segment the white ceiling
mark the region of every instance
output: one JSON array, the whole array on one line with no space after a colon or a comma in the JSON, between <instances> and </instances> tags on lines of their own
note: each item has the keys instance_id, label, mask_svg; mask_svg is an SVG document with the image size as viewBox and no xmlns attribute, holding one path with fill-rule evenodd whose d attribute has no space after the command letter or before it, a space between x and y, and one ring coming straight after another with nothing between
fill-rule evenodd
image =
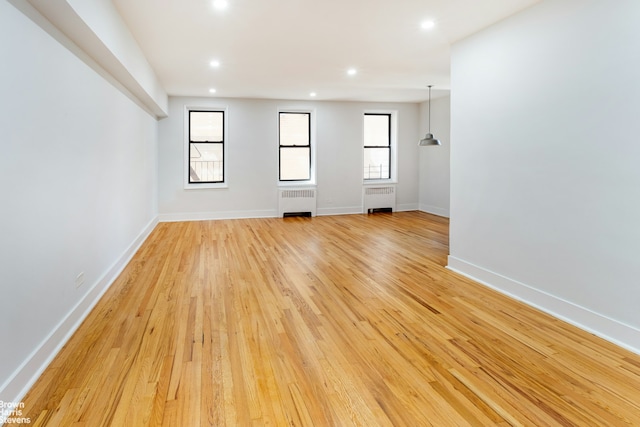
<instances>
[{"instance_id":1,"label":"white ceiling","mask_svg":"<svg viewBox=\"0 0 640 427\"><path fill-rule=\"evenodd\" d=\"M433 84L433 97L449 89L449 57L451 44L535 3L540 0L229 0L228 8L222 11L213 8L213 0L112 0L116 6L169 95L293 99L310 99L310 92L317 92L316 100L340 100L418 102L426 100L428 95L427 85ZM420 24L426 20L436 21L435 29L423 30ZM352 77L346 75L348 67L356 67L359 73ZM220 67L212 68L209 64L214 58L220 61ZM210 87L216 89L214 96L209 93Z\"/></svg>"}]
</instances>

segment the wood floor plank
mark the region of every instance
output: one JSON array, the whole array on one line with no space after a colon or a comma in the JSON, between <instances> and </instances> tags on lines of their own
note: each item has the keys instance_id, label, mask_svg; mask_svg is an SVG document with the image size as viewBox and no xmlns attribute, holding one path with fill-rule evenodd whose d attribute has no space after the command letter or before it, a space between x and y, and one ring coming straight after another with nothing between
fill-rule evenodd
<instances>
[{"instance_id":1,"label":"wood floor plank","mask_svg":"<svg viewBox=\"0 0 640 427\"><path fill-rule=\"evenodd\" d=\"M448 220L416 211L388 214L161 223L24 399L23 415L39 426L426 426L561 426L640 425L640 356L623 349L447 270Z\"/></svg>"}]
</instances>

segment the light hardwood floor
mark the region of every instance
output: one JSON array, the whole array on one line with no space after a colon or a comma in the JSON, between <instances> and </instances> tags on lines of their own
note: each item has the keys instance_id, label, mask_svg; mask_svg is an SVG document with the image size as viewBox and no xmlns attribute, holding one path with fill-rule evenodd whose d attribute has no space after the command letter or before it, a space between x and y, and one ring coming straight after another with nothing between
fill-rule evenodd
<instances>
[{"instance_id":1,"label":"light hardwood floor","mask_svg":"<svg viewBox=\"0 0 640 427\"><path fill-rule=\"evenodd\" d=\"M136 256L25 398L23 416L31 418L31 425L68 426L393 426L607 426L640 425L640 357L446 270L448 223L445 219L418 212L404 213L303 218L229 220L159 224Z\"/></svg>"}]
</instances>

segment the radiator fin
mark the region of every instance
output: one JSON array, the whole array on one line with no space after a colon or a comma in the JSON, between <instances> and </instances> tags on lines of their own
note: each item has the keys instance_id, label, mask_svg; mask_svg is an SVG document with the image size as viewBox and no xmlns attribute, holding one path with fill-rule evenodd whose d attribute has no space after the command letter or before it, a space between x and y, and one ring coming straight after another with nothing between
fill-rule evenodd
<instances>
[{"instance_id":1,"label":"radiator fin","mask_svg":"<svg viewBox=\"0 0 640 427\"><path fill-rule=\"evenodd\" d=\"M311 189L303 189L299 190L281 190L281 198L315 198L315 190Z\"/></svg>"},{"instance_id":2,"label":"radiator fin","mask_svg":"<svg viewBox=\"0 0 640 427\"><path fill-rule=\"evenodd\" d=\"M366 186L365 191L365 195L385 195L394 194L395 187L375 187L371 188Z\"/></svg>"}]
</instances>

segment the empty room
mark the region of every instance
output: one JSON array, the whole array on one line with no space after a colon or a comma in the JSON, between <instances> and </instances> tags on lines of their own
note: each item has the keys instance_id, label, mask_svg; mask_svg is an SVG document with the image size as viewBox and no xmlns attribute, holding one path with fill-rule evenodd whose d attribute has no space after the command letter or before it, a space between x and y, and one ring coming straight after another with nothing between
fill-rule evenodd
<instances>
[{"instance_id":1,"label":"empty room","mask_svg":"<svg viewBox=\"0 0 640 427\"><path fill-rule=\"evenodd\" d=\"M97 426L640 426L640 143L640 48L640 3L636 0L341 0L1 0L0 5L0 166L1 206L0 275L2 342L0 346L0 425Z\"/></svg>"}]
</instances>

